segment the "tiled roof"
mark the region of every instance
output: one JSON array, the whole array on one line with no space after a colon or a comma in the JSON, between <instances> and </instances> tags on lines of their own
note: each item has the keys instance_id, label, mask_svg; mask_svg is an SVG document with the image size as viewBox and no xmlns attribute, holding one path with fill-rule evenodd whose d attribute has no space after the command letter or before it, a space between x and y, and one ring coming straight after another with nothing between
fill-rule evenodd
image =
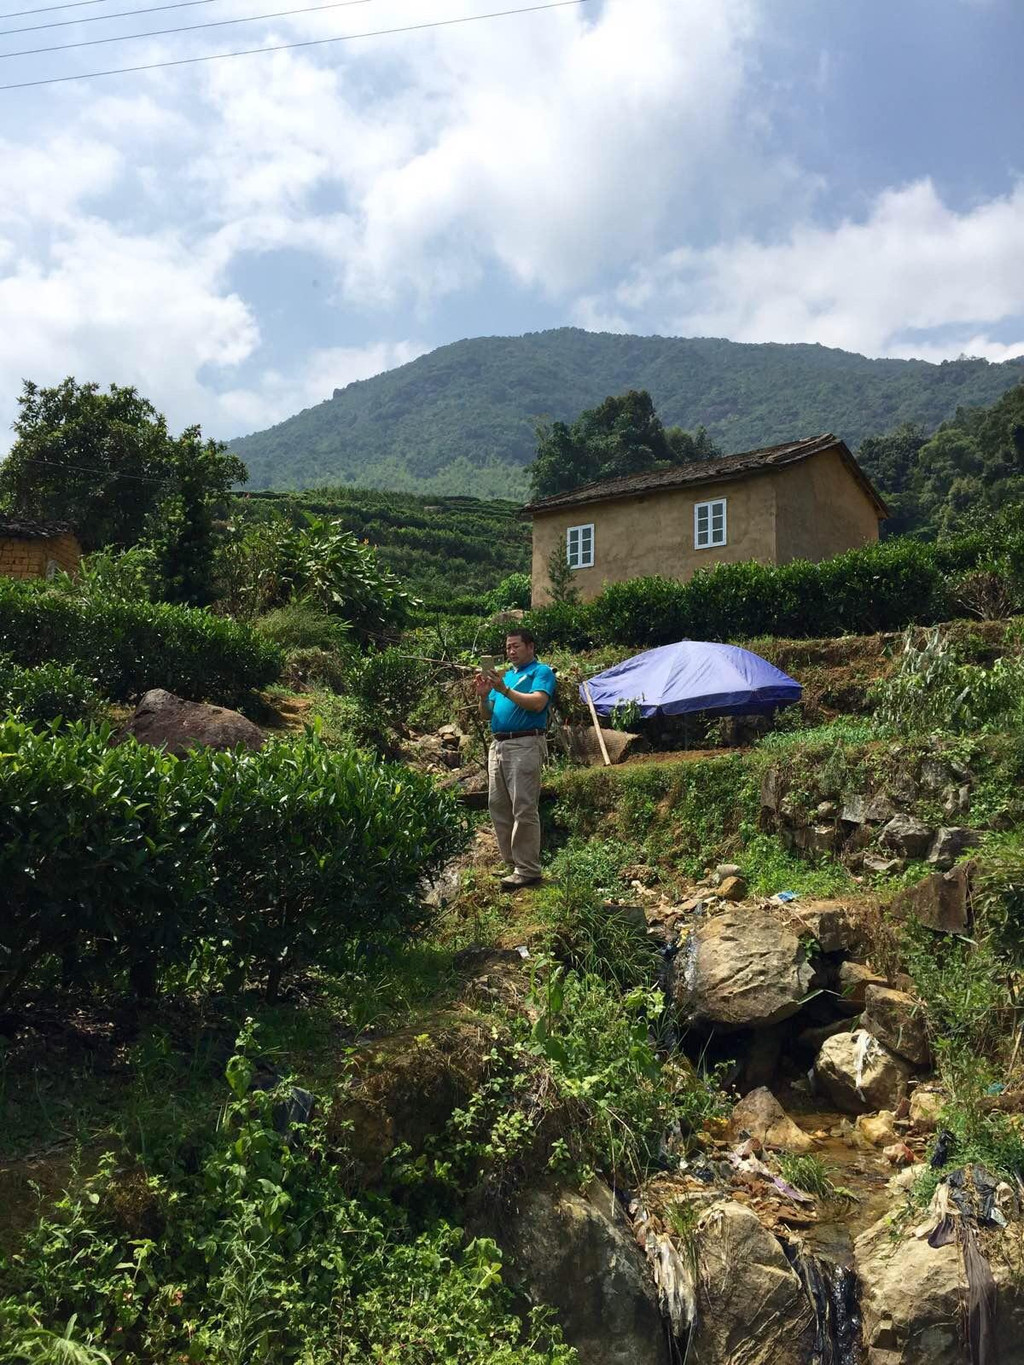
<instances>
[{"instance_id":1,"label":"tiled roof","mask_svg":"<svg viewBox=\"0 0 1024 1365\"><path fill-rule=\"evenodd\" d=\"M23 539L49 539L73 533L73 529L69 524L58 522L40 522L14 517L7 517L0 514L0 538Z\"/></svg>"},{"instance_id":2,"label":"tiled roof","mask_svg":"<svg viewBox=\"0 0 1024 1365\"><path fill-rule=\"evenodd\" d=\"M825 450L836 449L875 506L880 519L889 516L888 509L843 441L830 434L723 457L718 457L618 478L589 483L568 491L535 501L524 508L525 513L546 512L583 504L741 478L766 472L802 461Z\"/></svg>"}]
</instances>

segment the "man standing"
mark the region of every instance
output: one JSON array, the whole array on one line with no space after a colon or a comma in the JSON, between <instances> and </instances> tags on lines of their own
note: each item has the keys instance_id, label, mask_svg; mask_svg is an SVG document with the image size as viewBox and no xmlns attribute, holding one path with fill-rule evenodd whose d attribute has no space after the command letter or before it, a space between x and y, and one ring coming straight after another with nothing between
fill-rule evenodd
<instances>
[{"instance_id":1,"label":"man standing","mask_svg":"<svg viewBox=\"0 0 1024 1365\"><path fill-rule=\"evenodd\" d=\"M535 636L525 628L506 635L506 652L510 666L501 679L494 673L479 673L474 681L481 716L490 722L492 739L488 757L488 804L500 852L511 873L500 881L502 889L510 892L541 881L539 804L542 766L547 754L547 720L557 681L551 669L536 658Z\"/></svg>"}]
</instances>

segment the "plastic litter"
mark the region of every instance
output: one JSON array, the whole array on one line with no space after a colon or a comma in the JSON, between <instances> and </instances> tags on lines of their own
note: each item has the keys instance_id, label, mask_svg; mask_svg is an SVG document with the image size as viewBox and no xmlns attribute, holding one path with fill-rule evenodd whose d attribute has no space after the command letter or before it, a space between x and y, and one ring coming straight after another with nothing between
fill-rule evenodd
<instances>
[{"instance_id":1,"label":"plastic litter","mask_svg":"<svg viewBox=\"0 0 1024 1365\"><path fill-rule=\"evenodd\" d=\"M782 890L770 898L774 903L786 904L799 898L799 894L788 890Z\"/></svg>"},{"instance_id":2,"label":"plastic litter","mask_svg":"<svg viewBox=\"0 0 1024 1365\"><path fill-rule=\"evenodd\" d=\"M530 959L531 955L528 947L524 945L518 945L515 950L517 952L521 959L525 960Z\"/></svg>"}]
</instances>

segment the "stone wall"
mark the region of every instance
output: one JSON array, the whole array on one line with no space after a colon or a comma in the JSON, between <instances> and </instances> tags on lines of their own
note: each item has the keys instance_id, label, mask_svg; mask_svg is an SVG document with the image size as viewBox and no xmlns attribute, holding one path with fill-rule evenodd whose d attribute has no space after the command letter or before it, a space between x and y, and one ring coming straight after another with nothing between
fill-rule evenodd
<instances>
[{"instance_id":1,"label":"stone wall","mask_svg":"<svg viewBox=\"0 0 1024 1365\"><path fill-rule=\"evenodd\" d=\"M10 537L0 538L0 576L24 579L47 577L52 565L66 572L76 572L81 556L81 548L75 536L69 533L53 537Z\"/></svg>"}]
</instances>

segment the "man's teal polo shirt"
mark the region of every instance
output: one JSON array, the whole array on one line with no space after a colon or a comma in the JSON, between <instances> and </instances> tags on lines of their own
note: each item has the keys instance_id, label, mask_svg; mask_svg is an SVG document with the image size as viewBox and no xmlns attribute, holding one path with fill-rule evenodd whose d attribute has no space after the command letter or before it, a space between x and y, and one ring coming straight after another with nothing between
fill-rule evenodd
<instances>
[{"instance_id":1,"label":"man's teal polo shirt","mask_svg":"<svg viewBox=\"0 0 1024 1365\"><path fill-rule=\"evenodd\" d=\"M549 701L542 712L529 712L493 689L487 698L492 705L491 732L514 732L546 728L550 709L550 699L554 694L556 686L555 676L550 667L537 660L521 669L508 669L501 680L509 690L531 693L541 691L548 695Z\"/></svg>"}]
</instances>

